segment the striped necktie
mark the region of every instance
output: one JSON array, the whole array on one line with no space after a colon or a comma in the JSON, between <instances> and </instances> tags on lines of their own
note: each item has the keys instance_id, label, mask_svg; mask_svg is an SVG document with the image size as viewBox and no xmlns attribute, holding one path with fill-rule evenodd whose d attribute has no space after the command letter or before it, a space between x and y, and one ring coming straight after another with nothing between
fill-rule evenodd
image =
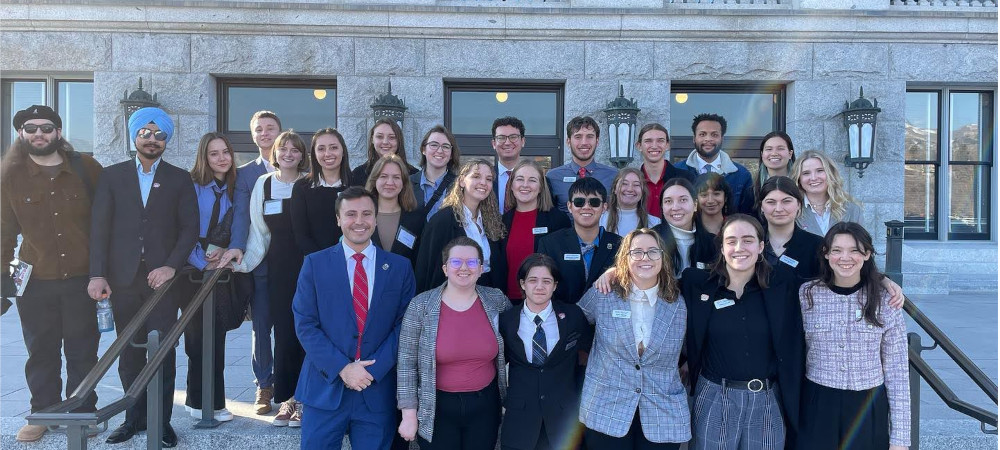
<instances>
[{"instance_id":1,"label":"striped necktie","mask_svg":"<svg viewBox=\"0 0 1000 450\"><path fill-rule=\"evenodd\" d=\"M536 325L536 330L533 336L532 343L532 364L540 366L544 364L547 357L547 346L545 333L542 324L543 320L539 315L535 315L534 322Z\"/></svg>"}]
</instances>

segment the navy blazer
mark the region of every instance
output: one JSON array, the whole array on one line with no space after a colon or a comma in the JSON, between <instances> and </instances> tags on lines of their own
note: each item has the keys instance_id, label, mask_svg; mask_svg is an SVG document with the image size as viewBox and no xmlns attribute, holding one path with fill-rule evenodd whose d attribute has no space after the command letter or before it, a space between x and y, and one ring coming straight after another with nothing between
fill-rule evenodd
<instances>
[{"instance_id":1,"label":"navy blazer","mask_svg":"<svg viewBox=\"0 0 1000 450\"><path fill-rule=\"evenodd\" d=\"M401 211L399 226L407 230L413 237L412 245L408 246L399 239L400 233L398 230L389 252L402 256L410 261L412 266L415 268L421 235L426 222L424 212L422 208L418 208L413 211ZM371 238L376 247L383 248L376 225L376 229Z\"/></svg>"},{"instance_id":2,"label":"navy blazer","mask_svg":"<svg viewBox=\"0 0 1000 450\"><path fill-rule=\"evenodd\" d=\"M353 362L357 347L358 329L353 308L352 291L344 287L353 283L348 279L344 245L340 244L305 256L292 305L296 334L305 352L305 356L294 397L312 407L328 410L337 410L340 406L345 387L339 373L348 363ZM361 393L369 410L375 412L390 412L396 409L396 365L400 327L408 305L416 290L412 268L406 258L376 248L375 271L369 309L361 346L361 360L375 360L367 369L375 381Z\"/></svg>"},{"instance_id":3,"label":"navy blazer","mask_svg":"<svg viewBox=\"0 0 1000 450\"><path fill-rule=\"evenodd\" d=\"M198 204L193 184L189 173L162 160L158 164L145 207L142 201L135 158L104 168L96 188L92 208L90 234L90 277L105 277L112 286L130 285L136 276L140 260L144 259L148 271L165 266L179 270L184 264L198 240L200 229Z\"/></svg>"},{"instance_id":4,"label":"navy blazer","mask_svg":"<svg viewBox=\"0 0 1000 450\"><path fill-rule=\"evenodd\" d=\"M502 423L500 441L504 448L535 450L543 424L549 443L570 443L578 416L580 397L574 382L567 382L575 379L577 371L583 368L577 364L579 350L589 350L591 339L591 328L580 308L576 305L553 301L552 306L557 322L560 337L543 365L533 365L518 332L524 303L500 313L499 330L504 342L504 353L508 367L508 389L504 407L506 412ZM552 211L565 217L563 213L555 209Z\"/></svg>"},{"instance_id":5,"label":"navy blazer","mask_svg":"<svg viewBox=\"0 0 1000 450\"><path fill-rule=\"evenodd\" d=\"M793 432L798 429L800 391L805 371L805 340L796 279L787 267L779 266L774 268L767 288L761 289L771 334L771 340L777 359L779 394L778 402L782 410L782 416ZM691 393L695 392L704 356L703 354L710 317L715 309L714 305L720 285L719 277L701 269L687 268L681 279L681 289L688 311L686 345Z\"/></svg>"},{"instance_id":6,"label":"navy blazer","mask_svg":"<svg viewBox=\"0 0 1000 450\"><path fill-rule=\"evenodd\" d=\"M587 290L608 268L613 266L615 255L621 243L622 238L616 234L606 230L602 234L595 250L588 277L585 268L578 236L574 227L569 227L550 234L542 239L537 252L546 254L554 259L559 269L561 277L553 297L565 302L576 304ZM581 255L578 260L567 260L567 255Z\"/></svg>"},{"instance_id":7,"label":"navy blazer","mask_svg":"<svg viewBox=\"0 0 1000 450\"><path fill-rule=\"evenodd\" d=\"M250 226L250 210L249 206L251 194L258 178L268 172L268 162L256 159L238 168L234 198L234 215L233 219L231 248L235 248L245 252Z\"/></svg>"},{"instance_id":8,"label":"navy blazer","mask_svg":"<svg viewBox=\"0 0 1000 450\"><path fill-rule=\"evenodd\" d=\"M426 224L421 234L416 261L416 275L418 292L423 292L439 286L444 283L446 278L442 269L443 262L441 253L444 247L455 237L466 236L465 230L455 219L453 210L449 207L442 207ZM502 241L490 241L490 257L491 271L480 276L477 284L502 290L506 289L506 253L502 247Z\"/></svg>"}]
</instances>

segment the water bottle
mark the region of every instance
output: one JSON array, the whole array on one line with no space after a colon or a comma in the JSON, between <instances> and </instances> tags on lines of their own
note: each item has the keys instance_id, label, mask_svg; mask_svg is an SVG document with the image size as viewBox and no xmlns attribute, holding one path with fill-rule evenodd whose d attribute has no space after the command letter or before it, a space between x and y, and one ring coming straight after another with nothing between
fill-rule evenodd
<instances>
[{"instance_id":1,"label":"water bottle","mask_svg":"<svg viewBox=\"0 0 1000 450\"><path fill-rule=\"evenodd\" d=\"M97 303L97 321L99 332L105 332L112 331L115 329L111 304L109 297L105 297L98 302Z\"/></svg>"}]
</instances>

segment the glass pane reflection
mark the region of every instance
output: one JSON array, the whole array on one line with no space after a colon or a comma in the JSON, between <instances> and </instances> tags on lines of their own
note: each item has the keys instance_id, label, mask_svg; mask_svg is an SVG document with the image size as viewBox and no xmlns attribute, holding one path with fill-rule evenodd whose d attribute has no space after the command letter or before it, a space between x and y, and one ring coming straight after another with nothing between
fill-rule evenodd
<instances>
[{"instance_id":1,"label":"glass pane reflection","mask_svg":"<svg viewBox=\"0 0 1000 450\"><path fill-rule=\"evenodd\" d=\"M989 233L989 204L990 198L989 167L978 165L950 165L951 211L949 219L949 233Z\"/></svg>"},{"instance_id":2,"label":"glass pane reflection","mask_svg":"<svg viewBox=\"0 0 1000 450\"><path fill-rule=\"evenodd\" d=\"M951 93L950 122L951 161L990 161L990 157L992 134L992 108L991 93L963 92L961 93Z\"/></svg>"},{"instance_id":3,"label":"glass pane reflection","mask_svg":"<svg viewBox=\"0 0 1000 450\"><path fill-rule=\"evenodd\" d=\"M319 85L306 87L241 87L233 86L228 88L227 121L227 131L249 131L249 119L257 111L265 109L275 112L280 118L284 129L292 128L301 133L312 133L319 129L336 126L336 90L326 86Z\"/></svg>"},{"instance_id":4,"label":"glass pane reflection","mask_svg":"<svg viewBox=\"0 0 1000 450\"><path fill-rule=\"evenodd\" d=\"M692 120L697 115L703 113L712 113L721 115L726 118L728 127L726 134L730 136L762 136L773 130L776 111L777 94L767 93L746 93L732 92L708 93L701 92L697 93L675 93L671 96L670 125L670 136L693 136L691 129Z\"/></svg>"},{"instance_id":5,"label":"glass pane reflection","mask_svg":"<svg viewBox=\"0 0 1000 450\"><path fill-rule=\"evenodd\" d=\"M89 81L60 81L58 85L58 96L57 100L58 112L62 120L62 134L73 146L78 151L92 153L94 148L93 139L94 126L93 83Z\"/></svg>"},{"instance_id":6,"label":"glass pane reflection","mask_svg":"<svg viewBox=\"0 0 1000 450\"><path fill-rule=\"evenodd\" d=\"M10 109L7 113L8 119L5 120L4 126L9 128L10 132L9 137L11 144L16 139L17 133L15 129L11 126L11 121L16 112L24 109L32 105L45 105L45 81L15 81L9 83L8 87L10 91Z\"/></svg>"},{"instance_id":7,"label":"glass pane reflection","mask_svg":"<svg viewBox=\"0 0 1000 450\"><path fill-rule=\"evenodd\" d=\"M905 159L911 161L938 161L938 100L939 92L907 92L906 97L905 120Z\"/></svg>"},{"instance_id":8,"label":"glass pane reflection","mask_svg":"<svg viewBox=\"0 0 1000 450\"><path fill-rule=\"evenodd\" d=\"M932 234L937 232L936 196L937 188L936 166L932 164L905 164L904 219L906 231Z\"/></svg>"},{"instance_id":9,"label":"glass pane reflection","mask_svg":"<svg viewBox=\"0 0 1000 450\"><path fill-rule=\"evenodd\" d=\"M451 131L455 134L467 134L490 135L493 121L499 117L514 116L525 122L526 135L543 135L550 136L558 134L560 126L557 122L557 92L506 92L484 91L453 91L451 102Z\"/></svg>"}]
</instances>

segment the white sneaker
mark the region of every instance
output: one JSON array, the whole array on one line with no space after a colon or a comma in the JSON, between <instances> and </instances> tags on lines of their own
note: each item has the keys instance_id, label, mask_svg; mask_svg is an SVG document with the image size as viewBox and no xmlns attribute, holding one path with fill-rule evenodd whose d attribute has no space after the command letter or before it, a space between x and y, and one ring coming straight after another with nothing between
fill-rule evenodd
<instances>
[{"instance_id":1,"label":"white sneaker","mask_svg":"<svg viewBox=\"0 0 1000 450\"><path fill-rule=\"evenodd\" d=\"M226 408L214 411L214 419L221 422L227 422L233 420L235 416ZM185 409L188 411L192 418L201 420L202 416L202 411L185 405Z\"/></svg>"}]
</instances>

